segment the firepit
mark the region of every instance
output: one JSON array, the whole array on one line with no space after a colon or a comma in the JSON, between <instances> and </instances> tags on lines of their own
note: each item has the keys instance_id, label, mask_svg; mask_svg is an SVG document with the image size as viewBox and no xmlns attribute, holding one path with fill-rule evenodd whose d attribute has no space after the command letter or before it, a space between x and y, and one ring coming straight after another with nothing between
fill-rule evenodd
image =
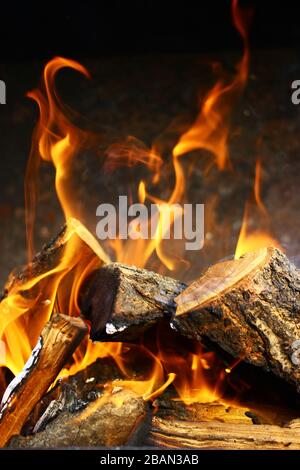
<instances>
[{"instance_id":1,"label":"firepit","mask_svg":"<svg viewBox=\"0 0 300 470\"><path fill-rule=\"evenodd\" d=\"M241 170L234 170L229 141L237 133L231 116L245 90L249 75L248 15L236 0L232 1L232 21L244 44L241 57L227 70L215 66L218 79L202 98L194 120L177 120L149 146L132 135L116 142L107 129L100 131L93 129L63 103L55 86L62 69L90 78L90 72L79 62L61 57L50 60L44 68L41 86L27 95L39 105L39 119L34 131L25 179L26 223L29 263L12 271L6 283L0 303L1 372L0 446L11 448L47 448L141 446L170 448L213 449L300 449L299 382L300 378L299 273L281 240L272 232L272 221L263 197L265 170L261 152L264 145L263 136L258 139L254 163L250 160L242 169L251 167L244 189ZM51 164L55 171L55 189L66 222L58 233L35 255L35 223L39 213L39 171ZM251 189L246 205L235 200L229 224L220 214L233 179L244 193ZM203 181L211 188L205 201L195 200L195 188ZM236 231L235 253L227 249L233 239L231 218L244 213ZM97 171L104 175L100 191L96 194L93 176ZM198 262L202 246L210 246L210 254ZM97 219L91 231L91 215L95 209ZM217 186L225 173L226 184ZM125 217L121 206L126 199ZM104 199L94 204L99 194Z\"/></svg>"}]
</instances>

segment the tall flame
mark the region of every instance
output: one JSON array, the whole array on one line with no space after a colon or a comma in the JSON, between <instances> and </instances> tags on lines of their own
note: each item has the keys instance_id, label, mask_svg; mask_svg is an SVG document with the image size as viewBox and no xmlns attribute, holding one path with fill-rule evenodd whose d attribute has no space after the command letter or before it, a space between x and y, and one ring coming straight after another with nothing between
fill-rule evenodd
<instances>
[{"instance_id":1,"label":"tall flame","mask_svg":"<svg viewBox=\"0 0 300 470\"><path fill-rule=\"evenodd\" d=\"M261 162L258 158L256 162L254 188L254 198L256 206L258 210L258 220L261 222L256 224L258 228L250 228L250 215L253 209L253 205L248 200L245 206L244 214L235 253L235 258L238 259L244 254L251 251L255 251L269 246L273 246L278 248L282 248L278 241L270 234L269 226L270 222L269 215L266 208L261 199L261 181L262 169Z\"/></svg>"},{"instance_id":2,"label":"tall flame","mask_svg":"<svg viewBox=\"0 0 300 470\"><path fill-rule=\"evenodd\" d=\"M72 182L70 178L72 161L76 153L86 141L87 133L73 125L66 116L63 105L60 100L55 88L55 76L60 69L68 67L77 71L89 78L89 73L82 65L75 61L59 57L56 57L46 64L43 75L43 90L36 90L29 92L27 96L35 100L39 107L40 117L33 136L32 145L25 176L25 204L27 237L29 261L34 255L33 232L36 210L38 187L38 172L41 159L52 162L56 170L55 185L59 200L66 219L70 217L81 218L73 197Z\"/></svg>"},{"instance_id":3,"label":"tall flame","mask_svg":"<svg viewBox=\"0 0 300 470\"><path fill-rule=\"evenodd\" d=\"M188 131L181 136L173 151L174 160L186 153L199 149L203 149L211 152L214 157L214 162L217 166L219 170L223 170L229 165L229 158L227 145L230 127L230 119L233 108L237 100L240 96L245 86L248 77L249 61L249 46L246 21L238 4L238 0L233 0L232 5L232 16L234 24L241 36L243 41L244 49L243 57L236 67L237 73L229 83L225 83L222 79L218 81L214 87L210 90L203 103L199 114L195 121Z\"/></svg>"}]
</instances>

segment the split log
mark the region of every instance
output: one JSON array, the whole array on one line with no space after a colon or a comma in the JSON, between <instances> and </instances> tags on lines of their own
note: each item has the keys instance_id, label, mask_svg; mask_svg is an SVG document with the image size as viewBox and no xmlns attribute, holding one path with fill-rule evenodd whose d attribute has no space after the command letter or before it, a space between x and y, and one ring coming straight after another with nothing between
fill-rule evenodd
<instances>
[{"instance_id":1,"label":"split log","mask_svg":"<svg viewBox=\"0 0 300 470\"><path fill-rule=\"evenodd\" d=\"M300 273L284 254L277 249L270 247L254 253L249 253L237 260L225 261L210 267L200 279L192 284L176 298L177 308L176 315L172 323L181 333L199 340L203 337L207 337L233 356L270 371L296 386L300 392L300 360L299 356L300 324Z\"/></svg>"},{"instance_id":2,"label":"split log","mask_svg":"<svg viewBox=\"0 0 300 470\"><path fill-rule=\"evenodd\" d=\"M0 412L0 447L3 447L14 434L19 434L28 416L36 404L46 392L55 379L62 368L73 353L87 332L87 328L82 319L58 314L57 314L45 325L38 342L22 372L14 379L8 387L3 397Z\"/></svg>"},{"instance_id":3,"label":"split log","mask_svg":"<svg viewBox=\"0 0 300 470\"><path fill-rule=\"evenodd\" d=\"M91 323L91 330L90 335L92 340L111 341L131 341L136 339L147 329L163 319L170 319L175 311L174 298L186 287L183 283L147 270L112 262L94 272L83 287L81 297L81 309L83 314Z\"/></svg>"},{"instance_id":4,"label":"split log","mask_svg":"<svg viewBox=\"0 0 300 470\"><path fill-rule=\"evenodd\" d=\"M250 426L245 424L210 422L194 422L174 419L170 418L166 419L154 417L152 423L152 427L149 439L149 444L165 448L181 448L231 450L266 450L270 449L291 450L300 449L300 430L297 425L288 427L282 427L271 425L254 425Z\"/></svg>"},{"instance_id":5,"label":"split log","mask_svg":"<svg viewBox=\"0 0 300 470\"><path fill-rule=\"evenodd\" d=\"M124 389L111 394L104 395L99 398L77 413L65 412L59 415L55 420L48 424L45 430L28 437L19 436L13 437L8 447L15 448L55 448L75 446L87 447L98 446L104 446L111 447L134 443L137 438L138 431L143 433L143 429L147 415L147 409L144 400L133 392L129 390Z\"/></svg>"}]
</instances>

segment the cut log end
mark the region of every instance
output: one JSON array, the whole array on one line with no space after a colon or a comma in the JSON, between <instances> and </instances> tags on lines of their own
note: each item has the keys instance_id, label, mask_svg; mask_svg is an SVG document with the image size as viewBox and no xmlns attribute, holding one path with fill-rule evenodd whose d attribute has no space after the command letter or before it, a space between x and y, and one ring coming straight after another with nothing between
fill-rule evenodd
<instances>
[{"instance_id":1,"label":"cut log end","mask_svg":"<svg viewBox=\"0 0 300 470\"><path fill-rule=\"evenodd\" d=\"M176 314L179 315L183 314L208 304L227 290L232 288L247 277L256 273L268 260L272 255L275 249L271 247L269 248L264 248L256 252L251 252L246 254L239 259L220 262L210 267L202 277L197 281L193 283L175 299L177 305Z\"/></svg>"},{"instance_id":2,"label":"cut log end","mask_svg":"<svg viewBox=\"0 0 300 470\"><path fill-rule=\"evenodd\" d=\"M211 267L199 280L194 282L181 294L175 299L178 307L173 323L176 328L185 335L199 339L207 337L233 356L272 371L282 378L296 385L299 391L300 377L299 362L295 356L295 342L300 339L300 277L299 272L283 253L275 248L268 248L255 253L250 253L237 260L227 261Z\"/></svg>"}]
</instances>

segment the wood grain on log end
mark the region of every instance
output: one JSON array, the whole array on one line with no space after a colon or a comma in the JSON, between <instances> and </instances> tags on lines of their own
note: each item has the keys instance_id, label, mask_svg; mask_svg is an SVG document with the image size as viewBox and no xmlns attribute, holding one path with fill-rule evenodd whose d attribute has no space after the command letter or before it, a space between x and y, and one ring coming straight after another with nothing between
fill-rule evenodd
<instances>
[{"instance_id":1,"label":"wood grain on log end","mask_svg":"<svg viewBox=\"0 0 300 470\"><path fill-rule=\"evenodd\" d=\"M182 334L199 339L204 336L215 342L234 357L239 357L248 362L272 371L279 376L292 383L299 389L300 379L300 361L296 358L295 341L300 340L300 277L299 272L283 253L275 248L271 247L255 253L250 253L237 260L228 261L214 265L197 281L193 283L175 299L178 306L173 324Z\"/></svg>"}]
</instances>

